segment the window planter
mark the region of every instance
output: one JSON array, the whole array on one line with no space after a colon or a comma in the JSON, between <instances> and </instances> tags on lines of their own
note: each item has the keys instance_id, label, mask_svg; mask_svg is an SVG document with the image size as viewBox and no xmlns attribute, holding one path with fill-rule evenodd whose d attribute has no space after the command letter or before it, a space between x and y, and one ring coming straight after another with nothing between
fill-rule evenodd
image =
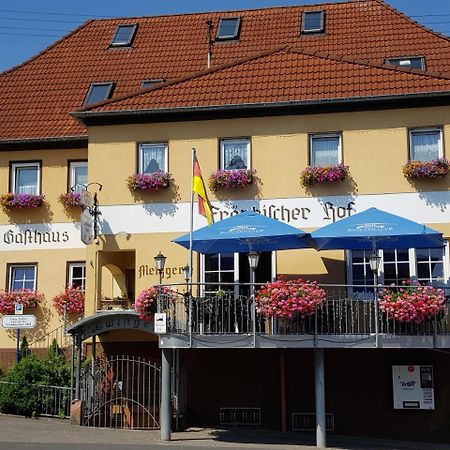
<instances>
[{"instance_id":1,"label":"window planter","mask_svg":"<svg viewBox=\"0 0 450 450\"><path fill-rule=\"evenodd\" d=\"M102 297L101 302L101 310L125 310L129 308L129 300L128 298L124 296L119 296L121 297Z\"/></svg>"},{"instance_id":2,"label":"window planter","mask_svg":"<svg viewBox=\"0 0 450 450\"><path fill-rule=\"evenodd\" d=\"M163 171L159 171L151 173L139 173L128 177L127 182L128 186L131 191L143 191L148 190L155 191L169 187L170 183L174 181L172 175Z\"/></svg>"},{"instance_id":3,"label":"window planter","mask_svg":"<svg viewBox=\"0 0 450 450\"><path fill-rule=\"evenodd\" d=\"M25 308L33 308L44 299L44 295L40 292L28 289L24 289L16 291L0 291L0 313L7 314L14 313L15 309L15 303L21 304Z\"/></svg>"},{"instance_id":4,"label":"window planter","mask_svg":"<svg viewBox=\"0 0 450 450\"><path fill-rule=\"evenodd\" d=\"M141 319L146 320L153 320L154 315L157 310L157 296L161 294L162 300L170 302L175 302L177 298L176 292L172 291L167 287L153 286L143 290L139 295L135 302L134 307L136 311L139 315Z\"/></svg>"},{"instance_id":5,"label":"window planter","mask_svg":"<svg viewBox=\"0 0 450 450\"><path fill-rule=\"evenodd\" d=\"M22 194L8 193L0 195L0 204L2 208L6 210L15 209L35 208L40 206L44 203L45 195Z\"/></svg>"},{"instance_id":6,"label":"window planter","mask_svg":"<svg viewBox=\"0 0 450 450\"><path fill-rule=\"evenodd\" d=\"M404 287L400 288L396 290L387 288L382 290L379 295L379 304L380 310L386 313L388 318L401 322L414 323L419 324L438 315L444 308L445 297L443 289L438 289L428 286L415 285L404 283Z\"/></svg>"},{"instance_id":7,"label":"window planter","mask_svg":"<svg viewBox=\"0 0 450 450\"><path fill-rule=\"evenodd\" d=\"M317 183L330 182L341 182L348 176L349 172L349 167L342 164L336 164L338 165L324 166L311 166L307 167L301 172L300 179L302 186L307 187Z\"/></svg>"},{"instance_id":8,"label":"window planter","mask_svg":"<svg viewBox=\"0 0 450 450\"><path fill-rule=\"evenodd\" d=\"M408 178L423 179L431 179L440 178L444 176L448 173L450 167L450 163L447 159L443 158L439 158L432 161L422 161L412 160L403 166L403 172L404 176Z\"/></svg>"},{"instance_id":9,"label":"window planter","mask_svg":"<svg viewBox=\"0 0 450 450\"><path fill-rule=\"evenodd\" d=\"M53 304L55 308L60 315L64 315L64 310L65 308L68 315L76 315L80 314L84 312L85 298L84 292L80 288L74 287L67 287L64 291L56 295L53 299Z\"/></svg>"},{"instance_id":10,"label":"window planter","mask_svg":"<svg viewBox=\"0 0 450 450\"><path fill-rule=\"evenodd\" d=\"M234 170L220 170L213 172L209 178L208 183L209 187L212 191L216 191L221 188L225 189L229 189L240 188L248 186L252 184L256 170L246 169L238 169Z\"/></svg>"},{"instance_id":11,"label":"window planter","mask_svg":"<svg viewBox=\"0 0 450 450\"><path fill-rule=\"evenodd\" d=\"M297 317L303 318L315 313L317 308L323 304L326 299L326 294L324 290L320 288L316 281L303 281L302 279L290 280L286 280L278 279L277 281L266 284L259 289L256 294L256 309L258 313L262 314L267 318L278 318L293 319Z\"/></svg>"},{"instance_id":12,"label":"window planter","mask_svg":"<svg viewBox=\"0 0 450 450\"><path fill-rule=\"evenodd\" d=\"M59 200L62 205L66 208L79 207L81 206L81 197L80 193L70 192L68 193L64 193L59 196Z\"/></svg>"}]
</instances>

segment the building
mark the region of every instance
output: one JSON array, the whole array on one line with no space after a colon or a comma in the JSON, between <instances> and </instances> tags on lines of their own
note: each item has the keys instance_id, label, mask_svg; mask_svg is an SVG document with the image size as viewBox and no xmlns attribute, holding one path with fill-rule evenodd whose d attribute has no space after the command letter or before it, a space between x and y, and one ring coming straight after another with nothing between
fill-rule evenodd
<instances>
[{"instance_id":1,"label":"building","mask_svg":"<svg viewBox=\"0 0 450 450\"><path fill-rule=\"evenodd\" d=\"M0 76L2 112L0 120L1 176L4 192L46 195L43 208L2 212L1 266L6 288L31 287L44 292L47 300L36 309L39 326L29 334L46 335L62 325L50 299L67 284L82 283L86 290L85 318L72 327L78 349L84 341L92 352L128 356L105 364L99 374L108 382L101 414L110 425L118 417L130 427L158 426L158 388L149 392L154 410L151 420L133 416L130 406L108 404L113 396L129 388L120 365L137 357L161 359L160 348L176 350L174 399L184 417L176 417L193 425L244 422L271 428L294 429L307 426L308 414L315 412L313 382L314 348L325 348L327 412L333 413L334 427L339 432L411 436L411 429L420 438L441 439L448 437L447 350L450 344L446 309L438 327L383 328L378 347L367 314L374 302L362 302L364 287L347 291L363 310L350 327L282 329L272 333L262 328L253 337L247 325L207 329L199 327L213 324L205 309L191 334L180 324L159 340L152 327L127 309L140 291L160 281L152 257L162 251L167 257L163 283L178 283L180 293L185 291L183 269L189 255L170 241L189 228L190 168L191 148L195 147L205 178L214 170L241 168L256 170L253 183L244 189L210 191L217 221L241 210L252 209L308 231L374 206L424 223L450 236L448 177L427 180L405 178L402 169L409 159L432 160L445 157L450 128L450 40L426 29L379 0L363 0L334 4L88 22L34 58ZM307 249L262 254L256 281L263 282L282 274L338 285L372 285L367 253ZM401 249L383 252L381 283L388 284L411 278L446 286L449 277L448 250L444 249ZM392 368L402 366L432 368L434 376L434 410L393 409ZM195 280L214 293L218 282L248 283L248 263L245 255L200 256L195 262ZM97 194L100 212L98 240L86 246L79 240L79 210L62 208L58 196L81 183ZM340 163L350 168L344 182L319 184L304 188L299 175L306 167ZM129 190L128 176L159 169L172 175L169 188L156 191ZM10 332L0 330L2 353L14 355L15 341ZM156 378L160 366L147 365ZM79 375L77 398L84 385ZM199 215L196 226L205 224Z\"/></svg>"}]
</instances>

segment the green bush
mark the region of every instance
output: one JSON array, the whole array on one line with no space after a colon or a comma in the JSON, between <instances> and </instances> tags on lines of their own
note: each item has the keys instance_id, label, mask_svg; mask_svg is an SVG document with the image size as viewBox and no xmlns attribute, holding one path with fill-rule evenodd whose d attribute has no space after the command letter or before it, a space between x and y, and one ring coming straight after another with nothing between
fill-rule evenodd
<instances>
[{"instance_id":1,"label":"green bush","mask_svg":"<svg viewBox=\"0 0 450 450\"><path fill-rule=\"evenodd\" d=\"M47 358L42 359L33 354L28 350L26 341L20 354L23 355L19 363L13 366L2 379L9 384L2 384L0 391L0 411L4 413L16 414L28 416L37 415L46 402L51 403L52 399L47 397L39 398L37 385L69 386L70 382L70 368L55 341L51 346Z\"/></svg>"}]
</instances>

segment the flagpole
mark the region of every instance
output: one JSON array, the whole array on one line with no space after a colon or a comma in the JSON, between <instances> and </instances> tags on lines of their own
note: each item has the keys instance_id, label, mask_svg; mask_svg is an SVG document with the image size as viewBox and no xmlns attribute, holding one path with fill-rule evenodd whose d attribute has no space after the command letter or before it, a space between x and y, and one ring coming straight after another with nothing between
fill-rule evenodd
<instances>
[{"instance_id":1,"label":"flagpole","mask_svg":"<svg viewBox=\"0 0 450 450\"><path fill-rule=\"evenodd\" d=\"M194 195L193 183L194 181L194 160L196 153L196 149L192 147L191 162L191 176L190 191L191 195L190 202L190 216L189 239L189 294L189 309L188 313L189 331L189 347L192 347L192 284L193 262L193 251L192 247L193 233L193 217Z\"/></svg>"}]
</instances>

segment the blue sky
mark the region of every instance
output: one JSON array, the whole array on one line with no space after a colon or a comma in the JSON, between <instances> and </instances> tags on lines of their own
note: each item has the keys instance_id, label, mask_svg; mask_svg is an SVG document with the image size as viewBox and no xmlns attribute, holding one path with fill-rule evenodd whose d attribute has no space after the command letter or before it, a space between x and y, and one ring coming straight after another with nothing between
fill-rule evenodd
<instances>
[{"instance_id":1,"label":"blue sky","mask_svg":"<svg viewBox=\"0 0 450 450\"><path fill-rule=\"evenodd\" d=\"M34 55L71 30L90 18L145 16L219 10L246 9L273 6L326 3L334 1L310 0L197 0L192 1L182 0L79 0L75 2L48 0L17 0L13 2L2 2L0 6L0 72L22 62ZM450 36L450 0L386 0L389 4L427 26Z\"/></svg>"}]
</instances>

